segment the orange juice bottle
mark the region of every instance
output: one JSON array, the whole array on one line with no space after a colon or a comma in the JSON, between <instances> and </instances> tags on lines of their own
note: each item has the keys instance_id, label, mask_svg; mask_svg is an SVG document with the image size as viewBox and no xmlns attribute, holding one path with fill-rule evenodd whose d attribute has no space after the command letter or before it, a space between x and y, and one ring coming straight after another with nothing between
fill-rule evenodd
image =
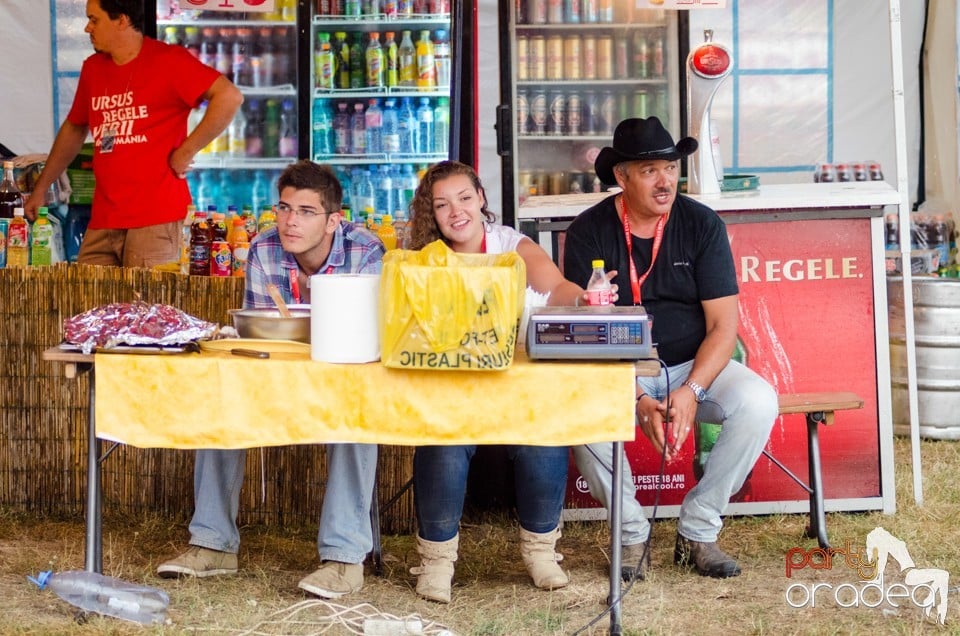
<instances>
[{"instance_id":1,"label":"orange juice bottle","mask_svg":"<svg viewBox=\"0 0 960 636\"><path fill-rule=\"evenodd\" d=\"M397 249L397 235L393 225L391 215L383 215L382 217L381 224L377 230L377 235L383 244L386 250Z\"/></svg>"},{"instance_id":2,"label":"orange juice bottle","mask_svg":"<svg viewBox=\"0 0 960 636\"><path fill-rule=\"evenodd\" d=\"M232 254L231 268L233 277L245 277L245 268L249 251L249 239L246 232L244 219L237 217L233 222L230 245Z\"/></svg>"}]
</instances>

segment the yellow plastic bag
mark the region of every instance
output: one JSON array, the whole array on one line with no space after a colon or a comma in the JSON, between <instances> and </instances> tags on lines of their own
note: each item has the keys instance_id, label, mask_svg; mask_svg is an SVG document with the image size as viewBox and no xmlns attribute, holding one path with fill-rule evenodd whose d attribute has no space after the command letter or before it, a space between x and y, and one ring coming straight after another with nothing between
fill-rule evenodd
<instances>
[{"instance_id":1,"label":"yellow plastic bag","mask_svg":"<svg viewBox=\"0 0 960 636\"><path fill-rule=\"evenodd\" d=\"M388 367L409 369L464 370L504 370L510 365L515 347L518 323L523 307L526 283L524 262L516 252L495 255L477 254L458 254L438 240L418 251L391 250L384 256L380 292L381 361Z\"/></svg>"}]
</instances>

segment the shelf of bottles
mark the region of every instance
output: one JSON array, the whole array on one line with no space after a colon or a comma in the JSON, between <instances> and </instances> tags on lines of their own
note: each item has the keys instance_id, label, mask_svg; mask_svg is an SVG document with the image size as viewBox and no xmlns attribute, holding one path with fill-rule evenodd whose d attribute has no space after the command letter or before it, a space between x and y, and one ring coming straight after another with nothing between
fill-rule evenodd
<instances>
[{"instance_id":1,"label":"shelf of bottles","mask_svg":"<svg viewBox=\"0 0 960 636\"><path fill-rule=\"evenodd\" d=\"M344 187L344 203L356 220L388 214L401 223L408 218L408 206L421 174L429 165L448 157L451 61L449 32L450 16L449 0L364 0L360 2L317 1L314 6L311 36L313 52L312 67L311 158L332 165Z\"/></svg>"},{"instance_id":2,"label":"shelf of bottles","mask_svg":"<svg viewBox=\"0 0 960 636\"><path fill-rule=\"evenodd\" d=\"M549 2L545 0L517 0L514 19L514 68L515 126L518 161L517 188L521 202L528 195L597 191L603 188L591 169L598 147L609 144L616 124L625 118L657 115L670 130L675 109L670 99L676 83L676 50L671 11L634 9L630 3L595 1Z\"/></svg>"},{"instance_id":3,"label":"shelf of bottles","mask_svg":"<svg viewBox=\"0 0 960 636\"><path fill-rule=\"evenodd\" d=\"M206 11L181 9L178 0L157 0L158 38L168 43L183 46L204 63L216 69L236 85L244 95L244 103L226 130L197 154L187 180L197 209L206 210L214 204L220 212L227 212L232 206L239 210L247 206L256 212L273 202L276 180L284 167L298 158L296 0L278 0L270 13ZM187 128L192 130L202 118L206 105L202 104L191 113Z\"/></svg>"}]
</instances>

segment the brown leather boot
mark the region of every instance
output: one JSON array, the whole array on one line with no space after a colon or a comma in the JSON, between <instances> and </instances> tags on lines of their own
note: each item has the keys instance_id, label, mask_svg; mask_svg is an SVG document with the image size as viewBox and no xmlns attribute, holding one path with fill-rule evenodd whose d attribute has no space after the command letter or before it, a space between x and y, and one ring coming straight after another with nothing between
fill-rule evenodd
<instances>
[{"instance_id":1,"label":"brown leather boot","mask_svg":"<svg viewBox=\"0 0 960 636\"><path fill-rule=\"evenodd\" d=\"M716 542L699 542L687 539L678 533L675 546L674 561L677 565L695 568L699 574L716 578L726 578L740 575L741 571L735 560L719 549Z\"/></svg>"},{"instance_id":2,"label":"brown leather boot","mask_svg":"<svg viewBox=\"0 0 960 636\"><path fill-rule=\"evenodd\" d=\"M624 582L629 582L633 580L644 580L650 561L650 555L648 550L646 550L647 541L637 544L623 545L621 552L621 577Z\"/></svg>"}]
</instances>

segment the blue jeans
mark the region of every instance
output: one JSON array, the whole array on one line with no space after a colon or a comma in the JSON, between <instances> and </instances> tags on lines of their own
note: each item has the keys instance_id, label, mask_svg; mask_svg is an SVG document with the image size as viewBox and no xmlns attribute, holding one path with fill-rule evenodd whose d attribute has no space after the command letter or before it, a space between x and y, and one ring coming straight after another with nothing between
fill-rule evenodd
<instances>
[{"instance_id":1,"label":"blue jeans","mask_svg":"<svg viewBox=\"0 0 960 636\"><path fill-rule=\"evenodd\" d=\"M452 539L458 532L463 509L469 465L477 447L473 445L457 446L426 446L417 448L414 457L414 498L420 537L429 541L440 542ZM567 447L507 446L507 457L513 462L518 515L521 527L530 532L545 533L554 530L558 525L565 495L569 452Z\"/></svg>"},{"instance_id":2,"label":"blue jeans","mask_svg":"<svg viewBox=\"0 0 960 636\"><path fill-rule=\"evenodd\" d=\"M376 473L378 448L376 444L326 444L328 476L322 505L318 536L318 551L320 559L349 563L360 563L373 548L370 509ZM190 544L220 551L235 553L239 550L240 538L236 521L239 509L239 495L244 478L246 450L200 450L196 451L194 483L195 510L189 526Z\"/></svg>"},{"instance_id":3,"label":"blue jeans","mask_svg":"<svg viewBox=\"0 0 960 636\"><path fill-rule=\"evenodd\" d=\"M697 421L723 424L718 439L711 451L701 479L682 501L677 531L687 539L700 542L715 542L722 526L721 515L731 496L740 489L764 447L778 415L778 397L771 385L750 369L735 361L730 361L706 392L706 398L697 410ZM576 465L587 482L591 495L608 509L612 491L612 443L599 443L572 448ZM641 506L635 497L636 489L629 464L624 456L623 469L622 544L629 545L644 542L649 535L650 527ZM637 378L638 388L661 402L667 395L666 375L662 372L658 378ZM674 390L686 380L694 361L689 361L668 368L670 385Z\"/></svg>"}]
</instances>

